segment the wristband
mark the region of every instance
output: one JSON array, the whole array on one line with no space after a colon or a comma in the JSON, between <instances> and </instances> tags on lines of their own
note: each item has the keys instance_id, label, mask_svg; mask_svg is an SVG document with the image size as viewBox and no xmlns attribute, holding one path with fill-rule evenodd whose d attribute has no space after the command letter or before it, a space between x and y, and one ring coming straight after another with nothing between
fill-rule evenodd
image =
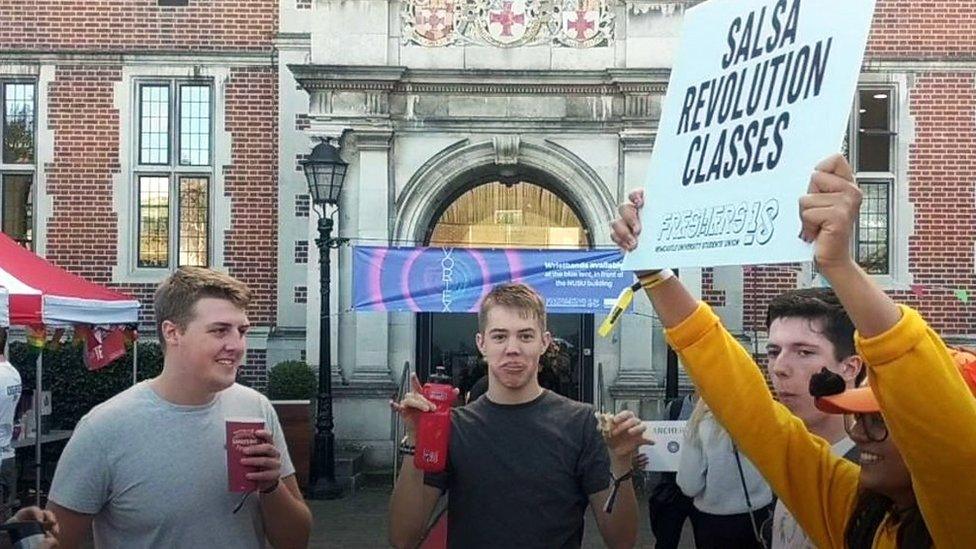
<instances>
[{"instance_id":1,"label":"wristband","mask_svg":"<svg viewBox=\"0 0 976 549\"><path fill-rule=\"evenodd\" d=\"M651 271L640 276L638 278L640 285L644 290L649 290L661 284L667 280L675 276L674 272L670 269L664 269L656 271Z\"/></svg>"},{"instance_id":2,"label":"wristband","mask_svg":"<svg viewBox=\"0 0 976 549\"><path fill-rule=\"evenodd\" d=\"M270 487L266 489L262 490L260 490L260 494L270 494L278 489L278 488L280 484L280 479L276 479L274 484Z\"/></svg>"},{"instance_id":3,"label":"wristband","mask_svg":"<svg viewBox=\"0 0 976 549\"><path fill-rule=\"evenodd\" d=\"M402 455L414 455L416 448L414 444L410 444L409 439L409 435L405 435L401 440L398 446L398 452Z\"/></svg>"},{"instance_id":4,"label":"wristband","mask_svg":"<svg viewBox=\"0 0 976 549\"><path fill-rule=\"evenodd\" d=\"M611 513L621 484L627 480L631 479L634 475L634 469L631 469L619 478L615 478L611 472L611 477L613 480L613 486L610 494L604 505L604 512L608 514Z\"/></svg>"},{"instance_id":5,"label":"wristband","mask_svg":"<svg viewBox=\"0 0 976 549\"><path fill-rule=\"evenodd\" d=\"M625 310L630 306L635 292L642 288L647 291L675 276L674 272L670 269L645 271L638 278L637 282L621 291L608 315L598 328L597 332L602 337L607 337L611 332Z\"/></svg>"}]
</instances>

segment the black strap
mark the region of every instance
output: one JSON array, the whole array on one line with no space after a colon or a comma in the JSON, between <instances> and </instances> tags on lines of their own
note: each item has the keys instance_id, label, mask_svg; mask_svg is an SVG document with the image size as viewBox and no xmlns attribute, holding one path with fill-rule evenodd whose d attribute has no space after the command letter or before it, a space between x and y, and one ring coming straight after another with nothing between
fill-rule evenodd
<instances>
[{"instance_id":1,"label":"black strap","mask_svg":"<svg viewBox=\"0 0 976 549\"><path fill-rule=\"evenodd\" d=\"M608 514L611 513L621 485L625 481L631 479L634 475L634 470L632 469L619 478L614 478L611 472L611 476L613 479L613 486L610 494L604 505L604 512Z\"/></svg>"},{"instance_id":2,"label":"black strap","mask_svg":"<svg viewBox=\"0 0 976 549\"><path fill-rule=\"evenodd\" d=\"M680 416L682 405L683 407L683 398L673 399L669 404L668 411L668 419L672 421L678 420Z\"/></svg>"},{"instance_id":3,"label":"black strap","mask_svg":"<svg viewBox=\"0 0 976 549\"><path fill-rule=\"evenodd\" d=\"M746 483L739 453L736 446L733 443L733 450L737 465L741 483L747 506L751 524L755 538L759 542L762 547L766 548L766 543L759 530L754 513L754 510L751 501Z\"/></svg>"}]
</instances>

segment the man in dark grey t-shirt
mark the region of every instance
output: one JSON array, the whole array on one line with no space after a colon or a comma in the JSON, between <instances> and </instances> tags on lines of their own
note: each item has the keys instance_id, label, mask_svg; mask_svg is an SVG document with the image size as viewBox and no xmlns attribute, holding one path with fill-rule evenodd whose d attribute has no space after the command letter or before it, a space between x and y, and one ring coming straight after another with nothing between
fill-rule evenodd
<instances>
[{"instance_id":1,"label":"man in dark grey t-shirt","mask_svg":"<svg viewBox=\"0 0 976 549\"><path fill-rule=\"evenodd\" d=\"M592 406L575 402L543 389L538 382L539 359L552 337L545 329L545 307L539 295L523 284L504 284L496 287L483 299L476 342L488 365L489 388L484 397L452 412L452 429L447 469L443 474L426 476L413 466L413 459L405 459L391 499L390 540L395 547L414 547L419 542L437 500L443 491L449 492L448 546L452 547L575 548L581 544L585 508L591 505L602 536L609 546L634 546L637 533L637 505L631 481L622 479L612 512L603 511L616 479L629 478L636 447L649 442L643 438L644 426L631 412L622 412L609 419L602 434ZM400 412L407 428L406 447L413 444L417 415L434 407L421 394L419 381L413 376L413 390L392 406Z\"/></svg>"}]
</instances>

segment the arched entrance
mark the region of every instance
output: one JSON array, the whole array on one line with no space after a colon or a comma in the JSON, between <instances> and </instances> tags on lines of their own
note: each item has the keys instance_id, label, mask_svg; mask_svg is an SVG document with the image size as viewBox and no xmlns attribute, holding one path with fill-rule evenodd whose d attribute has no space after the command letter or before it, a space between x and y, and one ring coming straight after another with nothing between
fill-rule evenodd
<instances>
[{"instance_id":1,"label":"arched entrance","mask_svg":"<svg viewBox=\"0 0 976 549\"><path fill-rule=\"evenodd\" d=\"M445 200L434 214L426 235L426 245L444 247L511 248L586 248L594 245L580 215L570 202L544 185L528 180L503 181L482 176ZM463 394L485 374L485 366L475 346L474 336L477 331L477 316L473 314L445 313L418 314L417 333L418 369L423 379L437 365L446 365ZM544 358L539 378L545 387L576 400L592 402L592 380L593 314L549 314L546 321L557 344Z\"/></svg>"}]
</instances>

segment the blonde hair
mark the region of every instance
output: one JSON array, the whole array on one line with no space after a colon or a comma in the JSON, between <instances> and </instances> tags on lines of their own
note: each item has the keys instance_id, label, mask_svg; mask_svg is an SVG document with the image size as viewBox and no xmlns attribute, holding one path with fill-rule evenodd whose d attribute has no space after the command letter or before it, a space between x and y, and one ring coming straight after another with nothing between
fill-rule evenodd
<instances>
[{"instance_id":1,"label":"blonde hair","mask_svg":"<svg viewBox=\"0 0 976 549\"><path fill-rule=\"evenodd\" d=\"M157 333L161 345L165 350L165 343L161 324L167 320L174 323L181 329L185 329L188 323L194 319L195 305L202 298L215 298L229 301L242 310L246 310L251 300L251 292L245 284L224 273L200 267L181 267L160 284L155 293L154 300L154 309Z\"/></svg>"},{"instance_id":2,"label":"blonde hair","mask_svg":"<svg viewBox=\"0 0 976 549\"><path fill-rule=\"evenodd\" d=\"M703 398L699 398L687 424L686 435L689 441L701 446L701 434L700 429L702 421L709 417L713 417L713 413Z\"/></svg>"},{"instance_id":3,"label":"blonde hair","mask_svg":"<svg viewBox=\"0 0 976 549\"><path fill-rule=\"evenodd\" d=\"M478 315L478 327L480 333L484 333L487 323L488 314L493 307L502 306L519 311L524 319L533 317L539 320L541 331L546 331L546 315L545 304L541 296L529 286L521 283L507 283L496 285L482 301Z\"/></svg>"}]
</instances>

